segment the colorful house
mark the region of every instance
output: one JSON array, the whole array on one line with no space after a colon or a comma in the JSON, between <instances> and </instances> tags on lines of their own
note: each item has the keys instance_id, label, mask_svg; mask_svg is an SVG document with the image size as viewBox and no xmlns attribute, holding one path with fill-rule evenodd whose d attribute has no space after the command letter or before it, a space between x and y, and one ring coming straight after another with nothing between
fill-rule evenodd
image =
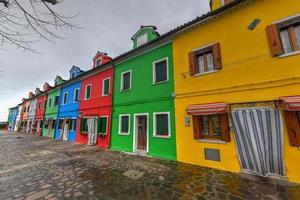
<instances>
[{"instance_id":1,"label":"colorful house","mask_svg":"<svg viewBox=\"0 0 300 200\"><path fill-rule=\"evenodd\" d=\"M156 40L159 36L154 26L142 26L138 32L132 37L133 45L134 49L114 59L114 71L113 110L111 149L118 150L159 157L176 160L176 136L175 132L174 99L173 65L172 44L170 40Z\"/></svg>"},{"instance_id":2,"label":"colorful house","mask_svg":"<svg viewBox=\"0 0 300 200\"><path fill-rule=\"evenodd\" d=\"M58 124L57 122L57 118L60 98L60 94L61 84L65 82L60 76L57 76L54 81L54 87L51 89L46 91L47 97L45 113L44 118L44 124L42 132L42 136L53 138L55 138L55 130Z\"/></svg>"},{"instance_id":3,"label":"colorful house","mask_svg":"<svg viewBox=\"0 0 300 200\"><path fill-rule=\"evenodd\" d=\"M37 106L38 99L38 95L42 93L41 92L39 88L36 88L35 91L35 93L33 97L31 98L30 103L28 118L28 120L27 124L29 125L29 129L27 129L27 132L29 132L33 134L35 134L36 133L37 125L35 118Z\"/></svg>"},{"instance_id":4,"label":"colorful house","mask_svg":"<svg viewBox=\"0 0 300 200\"><path fill-rule=\"evenodd\" d=\"M23 104L22 103L18 105L18 113L16 118L16 122L14 131L19 131L21 127L21 120L22 112Z\"/></svg>"},{"instance_id":5,"label":"colorful house","mask_svg":"<svg viewBox=\"0 0 300 200\"><path fill-rule=\"evenodd\" d=\"M29 125L28 120L30 104L30 99L35 95L31 92L29 92L28 99L25 99L25 98L22 100L23 104L21 116L21 129L19 129L23 132L29 132Z\"/></svg>"},{"instance_id":6,"label":"colorful house","mask_svg":"<svg viewBox=\"0 0 300 200\"><path fill-rule=\"evenodd\" d=\"M108 57L106 53L97 52L93 59L93 69L98 69L98 72L93 73L92 75L82 79L80 102L79 113L80 117L78 123L80 124L80 128L77 128L76 142L81 144L85 144L96 145L102 148L108 148L110 143L111 131L111 124L112 102L113 78L113 66L106 66L104 65L112 60Z\"/></svg>"},{"instance_id":7,"label":"colorful house","mask_svg":"<svg viewBox=\"0 0 300 200\"><path fill-rule=\"evenodd\" d=\"M47 94L46 92L52 87L48 84L50 83L45 83L43 87L43 91L37 98L37 105L35 117L36 129L36 134L41 136L44 124L44 117L46 106Z\"/></svg>"},{"instance_id":8,"label":"colorful house","mask_svg":"<svg viewBox=\"0 0 300 200\"><path fill-rule=\"evenodd\" d=\"M81 81L76 79L73 83L72 79L75 79L85 71L80 70L80 68L73 66L70 71L70 80L62 86L61 90L60 97L58 112L58 118L59 122L57 127L56 128L55 137L57 140L62 139L68 141L75 141L76 137L76 131L78 115L80 97L81 85Z\"/></svg>"},{"instance_id":9,"label":"colorful house","mask_svg":"<svg viewBox=\"0 0 300 200\"><path fill-rule=\"evenodd\" d=\"M300 2L290 0L270 1L266 0L256 1L240 0L232 1L226 4L220 0L213 0L212 5L213 11L186 24L175 30L173 43L174 61L175 97L177 156L178 161L236 172L253 172L262 176L274 175L296 182L300 182L300 162L294 162L299 158L300 134L299 108L300 82L299 57L300 41L299 10Z\"/></svg>"},{"instance_id":10,"label":"colorful house","mask_svg":"<svg viewBox=\"0 0 300 200\"><path fill-rule=\"evenodd\" d=\"M16 124L16 120L18 113L18 106L14 107L9 109L8 124L9 122L8 131L13 132L15 129Z\"/></svg>"}]
</instances>

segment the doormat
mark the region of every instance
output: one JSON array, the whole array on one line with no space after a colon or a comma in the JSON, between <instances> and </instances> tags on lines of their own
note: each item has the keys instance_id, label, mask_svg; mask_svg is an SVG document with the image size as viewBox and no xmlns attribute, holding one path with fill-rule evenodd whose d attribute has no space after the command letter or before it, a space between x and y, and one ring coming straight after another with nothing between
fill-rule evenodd
<instances>
[{"instance_id":1,"label":"doormat","mask_svg":"<svg viewBox=\"0 0 300 200\"><path fill-rule=\"evenodd\" d=\"M144 174L145 173L135 170L129 170L124 173L123 174L123 175L132 179L137 180L143 176Z\"/></svg>"}]
</instances>

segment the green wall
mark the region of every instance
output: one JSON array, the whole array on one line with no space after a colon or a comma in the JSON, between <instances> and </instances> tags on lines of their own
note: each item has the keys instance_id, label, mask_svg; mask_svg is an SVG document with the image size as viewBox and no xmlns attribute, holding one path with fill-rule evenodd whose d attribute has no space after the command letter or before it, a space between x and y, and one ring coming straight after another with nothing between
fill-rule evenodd
<instances>
[{"instance_id":1,"label":"green wall","mask_svg":"<svg viewBox=\"0 0 300 200\"><path fill-rule=\"evenodd\" d=\"M113 113L112 129L111 148L117 150L133 152L133 146L134 114L143 113L148 113L148 126L149 148L149 155L159 157L175 160L176 158L176 145L174 106L174 101L172 95L174 91L173 72L172 44L167 44L163 46L139 56L133 58L115 66L114 79ZM158 138L153 136L153 112L170 112L171 130L171 138ZM153 62L164 58L168 58L169 76L169 81L161 84L153 84ZM130 114L130 135L119 135L119 114ZM121 73L130 70L132 71L132 75L131 90L124 92L120 92Z\"/></svg>"},{"instance_id":2,"label":"green wall","mask_svg":"<svg viewBox=\"0 0 300 200\"><path fill-rule=\"evenodd\" d=\"M55 97L60 95L60 89L54 89L48 93L46 109L45 114L45 119L56 119L57 117L58 112L58 108L59 102L57 106L54 106ZM48 136L48 129L47 129L43 127L43 136ZM54 136L54 133L55 129L52 129L50 133L50 135L53 139ZM49 99L52 98L52 103L50 108L49 106Z\"/></svg>"}]
</instances>

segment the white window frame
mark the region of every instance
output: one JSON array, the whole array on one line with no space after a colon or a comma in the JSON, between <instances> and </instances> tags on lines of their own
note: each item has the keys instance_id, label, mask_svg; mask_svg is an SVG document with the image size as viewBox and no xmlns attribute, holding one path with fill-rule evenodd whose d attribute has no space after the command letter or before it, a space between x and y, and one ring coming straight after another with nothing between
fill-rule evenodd
<instances>
[{"instance_id":1,"label":"white window frame","mask_svg":"<svg viewBox=\"0 0 300 200\"><path fill-rule=\"evenodd\" d=\"M171 138L171 127L170 116L170 112L154 112L153 115L153 137L160 138ZM156 134L157 130L156 132L157 128L156 119L156 115L160 115L163 114L167 114L168 116L168 128L169 132L168 135L164 136L158 135Z\"/></svg>"},{"instance_id":2,"label":"white window frame","mask_svg":"<svg viewBox=\"0 0 300 200\"><path fill-rule=\"evenodd\" d=\"M95 60L95 67L97 67L101 66L102 58L99 58ZM100 65L97 65L97 62L100 61Z\"/></svg>"},{"instance_id":3,"label":"white window frame","mask_svg":"<svg viewBox=\"0 0 300 200\"><path fill-rule=\"evenodd\" d=\"M138 47L143 45L147 43L148 43L149 38L148 37L148 33L145 33L143 34L138 37L137 36L136 43L137 48ZM146 41L144 41L145 38Z\"/></svg>"},{"instance_id":4,"label":"white window frame","mask_svg":"<svg viewBox=\"0 0 300 200\"><path fill-rule=\"evenodd\" d=\"M53 97L49 98L49 101L48 108L51 108L52 106L52 98ZM55 102L54 101L54 103L55 103Z\"/></svg>"},{"instance_id":5,"label":"white window frame","mask_svg":"<svg viewBox=\"0 0 300 200\"><path fill-rule=\"evenodd\" d=\"M118 134L121 135L130 135L130 114L120 114L119 117L119 129ZM121 125L122 120L121 122L122 117L126 117L127 115L129 117L128 128L128 133L121 132L121 129L122 125L121 127L122 123Z\"/></svg>"},{"instance_id":6,"label":"white window frame","mask_svg":"<svg viewBox=\"0 0 300 200\"><path fill-rule=\"evenodd\" d=\"M79 92L80 90L81 89L78 88L74 89L73 103L74 102L75 103L79 102L80 98ZM75 101L75 95L77 90L78 92L78 99L79 100Z\"/></svg>"},{"instance_id":7,"label":"white window frame","mask_svg":"<svg viewBox=\"0 0 300 200\"><path fill-rule=\"evenodd\" d=\"M67 103L68 96L68 92L64 92L63 97L62 105L66 105ZM65 94L67 94L66 98L67 96L66 101L65 103Z\"/></svg>"},{"instance_id":8,"label":"white window frame","mask_svg":"<svg viewBox=\"0 0 300 200\"><path fill-rule=\"evenodd\" d=\"M120 91L123 92L131 90L132 82L132 70L128 70L121 73L121 83L120 88L121 86ZM129 72L130 74L130 85L129 89L123 89L123 75Z\"/></svg>"},{"instance_id":9,"label":"white window frame","mask_svg":"<svg viewBox=\"0 0 300 200\"><path fill-rule=\"evenodd\" d=\"M103 134L107 135L108 133L108 123L109 125L108 121L109 117L108 119L108 115L104 115L106 116L99 116L98 119L103 118L107 118L106 123L106 132ZM99 134L98 131L96 131L98 135L101 135L99 131ZM98 124L97 124L97 128L96 129L98 128ZM98 123L98 121L96 122Z\"/></svg>"},{"instance_id":10,"label":"white window frame","mask_svg":"<svg viewBox=\"0 0 300 200\"><path fill-rule=\"evenodd\" d=\"M108 96L112 93L110 92L111 90L111 77L109 77L104 79L103 78L102 85L102 96ZM109 93L108 94L104 94L104 84L105 80L109 80Z\"/></svg>"},{"instance_id":11,"label":"white window frame","mask_svg":"<svg viewBox=\"0 0 300 200\"><path fill-rule=\"evenodd\" d=\"M92 95L92 84L88 84L85 86L85 90L84 99L86 100L90 100ZM87 87L90 86L90 96L91 97L87 98Z\"/></svg>"},{"instance_id":12,"label":"white window frame","mask_svg":"<svg viewBox=\"0 0 300 200\"><path fill-rule=\"evenodd\" d=\"M169 81L169 61L168 57L166 57L164 58L153 62L152 66L153 78L153 83L154 85L164 83ZM166 61L167 67L167 71L166 69L167 73L167 80L159 82L156 82L156 67L155 67L157 63L162 62L162 61Z\"/></svg>"},{"instance_id":13,"label":"white window frame","mask_svg":"<svg viewBox=\"0 0 300 200\"><path fill-rule=\"evenodd\" d=\"M135 113L134 116L134 122L133 135L134 139L133 144L133 151L135 152L139 150L137 148L138 144L137 123L136 121L138 116L146 116L147 118L146 123L147 121L147 131L146 129L147 142L146 153L149 153L149 127L150 129L149 124L149 114L147 113Z\"/></svg>"}]
</instances>

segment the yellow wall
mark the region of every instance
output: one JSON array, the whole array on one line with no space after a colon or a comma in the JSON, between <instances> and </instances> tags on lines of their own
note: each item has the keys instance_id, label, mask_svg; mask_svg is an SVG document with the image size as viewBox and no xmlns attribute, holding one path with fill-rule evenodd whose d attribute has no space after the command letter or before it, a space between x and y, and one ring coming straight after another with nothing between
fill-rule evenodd
<instances>
[{"instance_id":1,"label":"yellow wall","mask_svg":"<svg viewBox=\"0 0 300 200\"><path fill-rule=\"evenodd\" d=\"M222 6L222 0L212 0L212 10L215 10Z\"/></svg>"},{"instance_id":2,"label":"yellow wall","mask_svg":"<svg viewBox=\"0 0 300 200\"><path fill-rule=\"evenodd\" d=\"M300 55L283 58L272 57L269 48L265 30L266 26L276 21L299 13L300 1L288 0L256 0L248 5L222 15L183 34L176 37L173 44L174 58L175 91L176 95L175 102L176 118L177 152L178 160L194 164L236 172L240 170L233 134L231 133L231 142L224 144L218 144L202 143L194 140L192 126L185 127L184 122L184 118L188 116L185 110L188 105L195 104L218 102L237 103L270 100L275 100L282 96L291 95L300 95ZM217 72L196 77L190 77L188 74L189 70L188 57L188 52L215 42L220 42L222 62L223 69ZM300 182L300 162L294 162L300 158L300 151L289 145L286 130L284 130L284 152L287 175L292 182ZM221 162L206 161L203 157L204 147L220 149L221 157ZM261 23L252 31L247 29L248 25L256 18L262 19Z\"/></svg>"}]
</instances>

